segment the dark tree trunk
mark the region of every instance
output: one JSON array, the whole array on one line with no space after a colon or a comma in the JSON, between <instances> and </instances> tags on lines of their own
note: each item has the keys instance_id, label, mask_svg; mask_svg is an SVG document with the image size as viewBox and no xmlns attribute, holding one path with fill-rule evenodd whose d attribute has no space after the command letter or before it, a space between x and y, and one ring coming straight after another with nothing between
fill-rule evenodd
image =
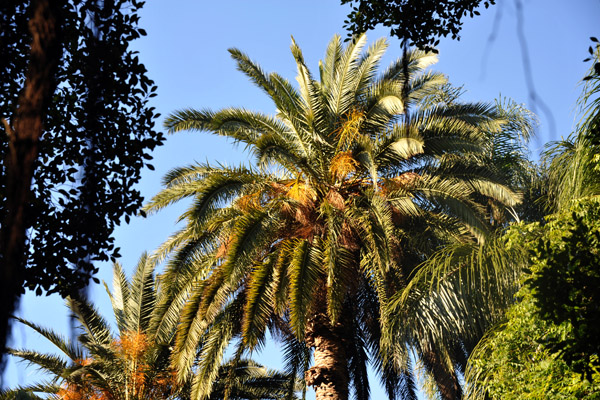
<instances>
[{"instance_id":1,"label":"dark tree trunk","mask_svg":"<svg viewBox=\"0 0 600 400\"><path fill-rule=\"evenodd\" d=\"M431 350L424 353L424 362L426 366L432 374L440 392L441 399L446 400L458 400L462 399L462 389L455 372L453 371L449 371L437 351Z\"/></svg>"},{"instance_id":2,"label":"dark tree trunk","mask_svg":"<svg viewBox=\"0 0 600 400\"><path fill-rule=\"evenodd\" d=\"M307 325L305 338L308 346L314 349L313 355L314 361L313 367L305 373L306 384L314 388L317 400L329 399L334 400L347 400L349 392L349 377L343 325L339 322L332 325L326 311L321 309L310 319ZM318 308L325 308L324 302L320 302L323 306Z\"/></svg>"},{"instance_id":3,"label":"dark tree trunk","mask_svg":"<svg viewBox=\"0 0 600 400\"><path fill-rule=\"evenodd\" d=\"M0 235L0 255L1 259L0 280L0 313L0 344L4 348L9 332L9 319L15 308L20 294L24 291L23 284L23 273L26 263L26 232L29 227L27 214L30 202L32 179L38 152L38 146L42 133L44 117L56 86L55 76L62 54L60 35L60 8L63 1L51 0L33 0L31 7L31 17L29 24L32 40L30 50L30 59L24 88L20 96L14 117L11 122L3 120L4 128L9 138L9 147L5 162L6 180L6 216L1 226Z\"/></svg>"}]
</instances>

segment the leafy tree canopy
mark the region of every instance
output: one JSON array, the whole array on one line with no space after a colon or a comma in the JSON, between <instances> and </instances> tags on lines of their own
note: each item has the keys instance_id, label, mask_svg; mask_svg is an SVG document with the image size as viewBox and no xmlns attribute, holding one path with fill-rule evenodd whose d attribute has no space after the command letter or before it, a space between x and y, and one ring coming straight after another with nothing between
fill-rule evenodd
<instances>
[{"instance_id":1,"label":"leafy tree canopy","mask_svg":"<svg viewBox=\"0 0 600 400\"><path fill-rule=\"evenodd\" d=\"M470 389L486 387L488 397L481 391L474 391L467 397L474 399L484 398L513 400L550 398L555 399L597 399L600 388L600 374L596 373L591 381L585 380L562 359L554 354L541 344L549 340L556 340L573 332L566 326L558 326L539 317L539 310L536 306L530 290L524 288L520 293L521 301L513 306L507 315L507 322L490 333L473 354L471 361L471 368L467 373L467 381L478 380L479 386L470 385Z\"/></svg>"},{"instance_id":2,"label":"leafy tree canopy","mask_svg":"<svg viewBox=\"0 0 600 400\"><path fill-rule=\"evenodd\" d=\"M600 346L600 202L596 197L579 201L569 210L553 218L547 227L544 236L534 243L533 254L533 274L527 281L533 291L539 317L569 332L563 336L551 337L546 340L546 347L558 353L571 368L590 377L593 371L600 371L600 362L598 350Z\"/></svg>"},{"instance_id":3,"label":"leafy tree canopy","mask_svg":"<svg viewBox=\"0 0 600 400\"><path fill-rule=\"evenodd\" d=\"M85 285L96 270L93 263L117 257L119 249L114 246L113 230L123 217L127 220L136 213L142 202L142 196L133 186L139 181L141 171L151 157L148 152L163 142L163 135L154 129L154 120L158 115L148 104L149 98L155 96L156 87L146 74L146 69L128 45L146 32L138 27L138 11L145 2L133 0L71 0L62 2L60 7L62 58L54 77L57 83L44 123L44 131L40 141L33 179L31 200L26 213L28 232L27 269L20 271L19 282L13 283L23 291L27 288L39 294L58 292L64 296ZM8 0L0 3L0 115L7 133L12 130L29 63L29 45L32 39L28 26L34 2L29 0ZM3 178L0 182L0 221L6 214L6 156L9 145L9 136L3 133L0 137L0 172Z\"/></svg>"},{"instance_id":4,"label":"leafy tree canopy","mask_svg":"<svg viewBox=\"0 0 600 400\"><path fill-rule=\"evenodd\" d=\"M353 10L348 16L345 27L354 35L366 32L381 24L390 28L390 35L408 41L410 45L414 45L426 50L430 50L439 43L439 37L445 37L449 35L454 39L460 39L459 33L462 25L462 18L468 15L472 17L480 14L477 10L483 0L458 0L454 1L424 0L342 0L341 4L351 4ZM495 4L495 0L486 0L482 2L486 8Z\"/></svg>"},{"instance_id":5,"label":"leafy tree canopy","mask_svg":"<svg viewBox=\"0 0 600 400\"><path fill-rule=\"evenodd\" d=\"M507 248L518 247L529 253L529 266L523 279L525 284L517 296L519 300L508 312L503 323L495 329L481 342L472 355L466 377L472 392L470 398L486 398L485 393L493 399L530 399L545 398L568 399L597 399L600 392L600 363L598 357L600 322L598 316L600 312L600 255L598 251L600 234L600 200L596 196L577 201L570 209L549 217L546 224L537 223L513 225L504 236Z\"/></svg>"}]
</instances>

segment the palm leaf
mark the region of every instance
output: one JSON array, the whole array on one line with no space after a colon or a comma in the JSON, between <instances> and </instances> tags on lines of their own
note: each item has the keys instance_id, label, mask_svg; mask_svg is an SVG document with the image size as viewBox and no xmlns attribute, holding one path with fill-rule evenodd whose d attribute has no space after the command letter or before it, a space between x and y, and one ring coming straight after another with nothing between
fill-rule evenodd
<instances>
[{"instance_id":1,"label":"palm leaf","mask_svg":"<svg viewBox=\"0 0 600 400\"><path fill-rule=\"evenodd\" d=\"M89 345L107 346L111 344L113 339L108 323L88 301L71 297L68 300L68 306L75 315L77 319L84 331L83 335L79 339L86 348Z\"/></svg>"},{"instance_id":2,"label":"palm leaf","mask_svg":"<svg viewBox=\"0 0 600 400\"><path fill-rule=\"evenodd\" d=\"M117 324L120 334L122 334L128 330L127 323L127 317L125 314L126 306L129 301L130 290L128 282L121 265L115 262L113 265L113 291L111 292L105 282L104 284L110 299Z\"/></svg>"},{"instance_id":3,"label":"palm leaf","mask_svg":"<svg viewBox=\"0 0 600 400\"><path fill-rule=\"evenodd\" d=\"M249 282L247 292L247 298L244 310L244 314L242 326L242 337L245 343L251 349L256 346L263 335L269 319L274 310L274 290L277 283L275 275L276 257L270 257L261 264L257 265L252 272L252 277Z\"/></svg>"},{"instance_id":4,"label":"palm leaf","mask_svg":"<svg viewBox=\"0 0 600 400\"><path fill-rule=\"evenodd\" d=\"M218 375L223 357L231 339L240 329L241 312L243 308L243 298L239 297L226 306L220 314L216 317L214 322L206 334L203 338L200 352L198 356L199 362L193 378L191 396L192 399L200 399L208 397L211 392L212 386Z\"/></svg>"},{"instance_id":5,"label":"palm leaf","mask_svg":"<svg viewBox=\"0 0 600 400\"><path fill-rule=\"evenodd\" d=\"M156 303L156 292L154 274L154 264L149 262L147 254L145 252L140 258L136 267L130 286L130 295L128 299L127 310L128 322L127 320L128 331L139 332L146 332L149 326L152 313Z\"/></svg>"},{"instance_id":6,"label":"palm leaf","mask_svg":"<svg viewBox=\"0 0 600 400\"><path fill-rule=\"evenodd\" d=\"M40 353L34 351L18 350L9 349L9 354L18 357L41 370L46 371L56 376L61 376L63 372L67 367L67 363L58 356Z\"/></svg>"},{"instance_id":7,"label":"palm leaf","mask_svg":"<svg viewBox=\"0 0 600 400\"><path fill-rule=\"evenodd\" d=\"M288 270L290 285L289 293L290 299L290 323L298 340L303 340L308 313L313 297L308 288L314 288L321 274L320 261L322 257L321 252L317 249L309 244L306 240L289 241L289 244L293 249L292 257Z\"/></svg>"},{"instance_id":8,"label":"palm leaf","mask_svg":"<svg viewBox=\"0 0 600 400\"><path fill-rule=\"evenodd\" d=\"M29 321L22 319L18 317L13 318L32 329L48 340L64 353L69 359L74 360L83 359L83 350L76 344L71 342L67 338L48 329L42 327Z\"/></svg>"}]
</instances>

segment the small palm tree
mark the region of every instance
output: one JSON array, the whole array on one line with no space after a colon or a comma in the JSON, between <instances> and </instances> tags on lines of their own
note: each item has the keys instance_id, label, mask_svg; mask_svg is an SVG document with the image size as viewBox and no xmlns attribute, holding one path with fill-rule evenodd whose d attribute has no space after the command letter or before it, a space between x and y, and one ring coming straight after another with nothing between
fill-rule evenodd
<instances>
[{"instance_id":1,"label":"small palm tree","mask_svg":"<svg viewBox=\"0 0 600 400\"><path fill-rule=\"evenodd\" d=\"M10 353L49 373L52 378L49 382L15 389L3 393L3 398L12 399L24 398L39 399L36 393L50 394L52 398L64 400L118 400L189 399L189 379L177 380L177 373L170 365L170 360L174 330L158 332L151 323L156 304L161 298L152 266L145 254L139 261L132 280L128 281L119 263L114 265L112 292L106 287L111 300L118 332L115 337L107 323L89 302L72 298L68 299L67 305L79 322L83 332L74 343L55 333L26 320L17 319L36 331L53 343L67 357L68 361L58 356L29 350L10 350ZM237 359L222 365L215 391L211 395L211 399L223 399L226 391L231 399L278 399L287 394L289 385L287 376L264 368L250 360Z\"/></svg>"},{"instance_id":2,"label":"small palm tree","mask_svg":"<svg viewBox=\"0 0 600 400\"><path fill-rule=\"evenodd\" d=\"M316 80L305 64L300 48L293 41L292 52L297 64L299 91L277 73L266 73L239 50L229 50L239 69L272 98L278 110L274 117L237 108L214 111L185 110L174 113L164 122L169 131L204 130L242 142L256 157L256 166L235 168L202 164L172 170L165 179L165 187L144 209L151 213L189 196L194 202L181 218L187 225L164 243L154 256L157 262L169 257L164 283L176 306L165 304L165 316L181 315L173 360L180 374L187 374L195 363L198 345L203 349L192 391L193 398L207 397L218 368L218 361L233 338L240 337L240 349L261 346L267 329L285 341L290 371L304 372L305 383L315 388L317 398L347 399L351 386L358 400L370 396L366 367L370 359L377 368L391 399L402 392L408 398L416 398L411 370L410 343L391 334L390 297L405 287L427 254L450 238L470 242L481 240L489 229L491 216L485 206L492 201L497 209L514 206L520 198L486 162L490 132L501 132L507 121L493 105L462 103L450 98L445 76L424 69L435 61L435 55L410 50L378 76L378 64L388 44L380 39L364 52L365 36L344 47L337 35L330 43ZM434 373L444 399L459 395L461 389L444 382L457 382L455 372L437 357L435 347L420 352ZM307 347L313 350L314 364L309 370Z\"/></svg>"},{"instance_id":3,"label":"small palm tree","mask_svg":"<svg viewBox=\"0 0 600 400\"><path fill-rule=\"evenodd\" d=\"M549 177L549 208L552 213L569 208L574 200L589 196L595 196L600 194L600 56L600 46L596 43L589 49L591 56L586 61L592 61L592 65L583 81L583 90L578 102L581 119L574 132L566 139L549 143L543 155Z\"/></svg>"},{"instance_id":4,"label":"small palm tree","mask_svg":"<svg viewBox=\"0 0 600 400\"><path fill-rule=\"evenodd\" d=\"M82 332L75 343L57 334L26 320L17 319L36 331L53 343L67 357L68 361L56 355L44 354L29 350L10 350L10 353L49 373L53 379L47 384L30 386L19 390L49 393L60 399L122 399L177 398L180 390L175 373L169 365L171 339L167 336L157 337L150 328L150 320L157 297L154 270L145 255L139 261L132 280L128 282L120 265L115 263L113 274L113 291L107 290L111 300L119 335L114 336L107 322L89 302L71 297L67 301L67 305L81 326Z\"/></svg>"}]
</instances>

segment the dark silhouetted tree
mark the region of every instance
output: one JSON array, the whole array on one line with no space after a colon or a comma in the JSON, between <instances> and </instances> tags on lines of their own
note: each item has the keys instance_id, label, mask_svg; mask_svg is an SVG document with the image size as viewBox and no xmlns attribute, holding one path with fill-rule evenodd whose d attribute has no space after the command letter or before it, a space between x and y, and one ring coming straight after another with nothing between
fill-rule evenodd
<instances>
[{"instance_id":1,"label":"dark silhouetted tree","mask_svg":"<svg viewBox=\"0 0 600 400\"><path fill-rule=\"evenodd\" d=\"M342 0L340 4L349 4L353 7L344 26L354 35L366 32L380 25L390 28L390 35L409 42L409 44L426 50L430 50L439 43L439 38L450 35L454 39L460 39L459 33L461 29L463 17L468 16L480 15L477 9L483 0L456 0L452 1L426 0ZM495 0L487 0L482 2L487 9L490 5L495 4Z\"/></svg>"},{"instance_id":2,"label":"dark silhouetted tree","mask_svg":"<svg viewBox=\"0 0 600 400\"><path fill-rule=\"evenodd\" d=\"M123 217L128 221L141 205L142 197L134 187L149 156L148 152L164 141L162 134L154 130L155 111L148 104L148 99L155 95L156 86L146 75L146 69L129 46L131 41L146 33L138 27L138 11L144 2L133 0L72 0L68 1L26 0L8 0L0 3L0 115L5 132L0 138L0 219L2 223L0 235L1 279L0 345L4 345L8 319L20 294L26 289L35 290L37 294L57 292L65 296L85 286L96 271L94 262L118 257L112 233Z\"/></svg>"}]
</instances>

